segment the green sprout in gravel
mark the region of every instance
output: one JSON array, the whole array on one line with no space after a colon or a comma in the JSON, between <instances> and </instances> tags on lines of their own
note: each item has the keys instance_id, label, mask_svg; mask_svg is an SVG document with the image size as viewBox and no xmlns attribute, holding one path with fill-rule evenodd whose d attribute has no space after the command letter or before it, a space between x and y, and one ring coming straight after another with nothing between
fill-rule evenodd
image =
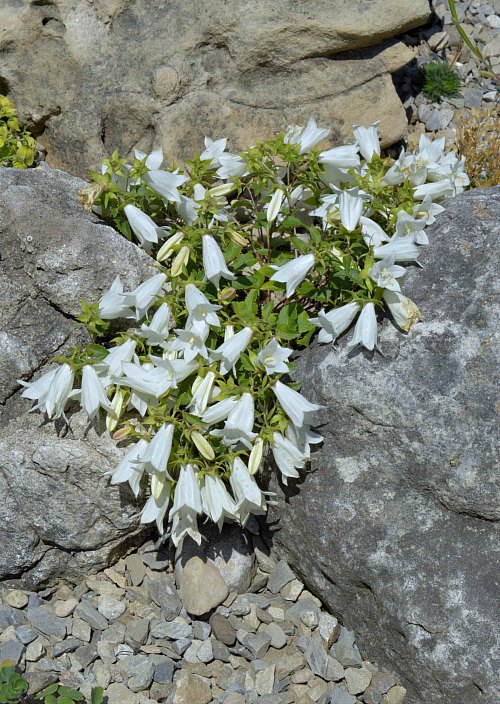
<instances>
[{"instance_id":1,"label":"green sprout in gravel","mask_svg":"<svg viewBox=\"0 0 500 704\"><path fill-rule=\"evenodd\" d=\"M452 98L460 96L460 79L458 75L447 63L439 61L435 61L425 64L422 68L424 79L422 92L425 97L433 102L438 102L444 98Z\"/></svg>"},{"instance_id":2,"label":"green sprout in gravel","mask_svg":"<svg viewBox=\"0 0 500 704\"><path fill-rule=\"evenodd\" d=\"M36 153L36 141L26 129L22 127L18 118L14 106L6 96L0 95L0 166L19 168L26 168L33 165Z\"/></svg>"}]
</instances>

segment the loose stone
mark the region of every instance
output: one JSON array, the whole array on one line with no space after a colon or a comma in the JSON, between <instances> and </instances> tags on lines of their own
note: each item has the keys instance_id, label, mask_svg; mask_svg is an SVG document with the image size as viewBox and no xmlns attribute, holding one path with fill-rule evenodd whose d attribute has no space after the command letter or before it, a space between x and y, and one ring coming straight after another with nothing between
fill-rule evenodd
<instances>
[{"instance_id":1,"label":"loose stone","mask_svg":"<svg viewBox=\"0 0 500 704\"><path fill-rule=\"evenodd\" d=\"M64 621L48 611L42 606L38 606L34 608L28 608L27 616L31 624L39 631L47 635L56 636L60 638L64 638L66 634L66 625Z\"/></svg>"},{"instance_id":2,"label":"loose stone","mask_svg":"<svg viewBox=\"0 0 500 704\"><path fill-rule=\"evenodd\" d=\"M167 638L173 640L178 640L182 638L191 638L193 629L191 625L186 623L182 623L175 621L167 622L163 621L156 624L151 630L151 635L156 638Z\"/></svg>"},{"instance_id":3,"label":"loose stone","mask_svg":"<svg viewBox=\"0 0 500 704\"><path fill-rule=\"evenodd\" d=\"M41 641L37 639L29 644L26 649L25 657L27 661L34 662L38 661L45 653L45 649Z\"/></svg>"},{"instance_id":4,"label":"loose stone","mask_svg":"<svg viewBox=\"0 0 500 704\"><path fill-rule=\"evenodd\" d=\"M163 615L167 621L171 621L180 613L182 606L181 600L174 584L173 577L169 577L168 582L165 574L160 577L148 583L151 597L156 604L161 608Z\"/></svg>"},{"instance_id":5,"label":"loose stone","mask_svg":"<svg viewBox=\"0 0 500 704\"><path fill-rule=\"evenodd\" d=\"M194 621L192 624L192 633L193 637L199 640L205 640L209 638L212 630L211 626L209 623L202 621Z\"/></svg>"},{"instance_id":6,"label":"loose stone","mask_svg":"<svg viewBox=\"0 0 500 704\"><path fill-rule=\"evenodd\" d=\"M315 635L308 644L304 654L308 664L313 673L323 678L325 677L328 664L328 655L324 647L324 644L319 635Z\"/></svg>"},{"instance_id":7,"label":"loose stone","mask_svg":"<svg viewBox=\"0 0 500 704\"><path fill-rule=\"evenodd\" d=\"M326 671L325 676L326 681L339 681L344 678L344 669L342 665L336 659L329 655L328 658Z\"/></svg>"},{"instance_id":8,"label":"loose stone","mask_svg":"<svg viewBox=\"0 0 500 704\"><path fill-rule=\"evenodd\" d=\"M333 685L329 690L330 700L330 704L356 704L357 700L356 697L347 692L343 687L337 685Z\"/></svg>"},{"instance_id":9,"label":"loose stone","mask_svg":"<svg viewBox=\"0 0 500 704\"><path fill-rule=\"evenodd\" d=\"M236 632L228 619L218 613L214 613L210 618L209 622L212 628L212 630L216 638L229 647L235 644L236 638Z\"/></svg>"},{"instance_id":10,"label":"loose stone","mask_svg":"<svg viewBox=\"0 0 500 704\"><path fill-rule=\"evenodd\" d=\"M298 598L302 592L304 587L302 583L298 579L294 579L287 584L279 591L285 600L295 602Z\"/></svg>"},{"instance_id":11,"label":"loose stone","mask_svg":"<svg viewBox=\"0 0 500 704\"><path fill-rule=\"evenodd\" d=\"M244 637L243 644L255 658L260 658L264 656L268 649L271 642L271 636L266 633L260 632L256 634L249 634Z\"/></svg>"},{"instance_id":12,"label":"loose stone","mask_svg":"<svg viewBox=\"0 0 500 704\"><path fill-rule=\"evenodd\" d=\"M79 618L73 618L71 624L71 634L75 637L82 641L89 642L91 637L91 628L89 623Z\"/></svg>"},{"instance_id":13,"label":"loose stone","mask_svg":"<svg viewBox=\"0 0 500 704\"><path fill-rule=\"evenodd\" d=\"M146 642L148 635L150 623L147 619L143 619L136 621L131 621L127 624L126 629L125 638L129 645L134 644L141 645Z\"/></svg>"},{"instance_id":14,"label":"loose stone","mask_svg":"<svg viewBox=\"0 0 500 704\"><path fill-rule=\"evenodd\" d=\"M78 600L73 597L66 600L57 601L54 606L54 612L58 617L65 618L72 614L78 604Z\"/></svg>"},{"instance_id":15,"label":"loose stone","mask_svg":"<svg viewBox=\"0 0 500 704\"><path fill-rule=\"evenodd\" d=\"M3 598L6 603L11 606L15 608L20 609L24 608L28 603L29 599L28 595L24 592L15 588L14 590L10 590L5 593Z\"/></svg>"},{"instance_id":16,"label":"loose stone","mask_svg":"<svg viewBox=\"0 0 500 704\"><path fill-rule=\"evenodd\" d=\"M262 631L267 633L271 638L271 646L275 648L280 649L284 647L287 642L287 638L285 633L279 625L275 623L270 623L262 627Z\"/></svg>"},{"instance_id":17,"label":"loose stone","mask_svg":"<svg viewBox=\"0 0 500 704\"><path fill-rule=\"evenodd\" d=\"M128 688L134 692L138 692L147 688L151 683L153 679L155 668L154 664L148 656L144 655L138 655L136 656L126 657L120 660L120 669L128 676L128 680L127 684Z\"/></svg>"},{"instance_id":18,"label":"loose stone","mask_svg":"<svg viewBox=\"0 0 500 704\"><path fill-rule=\"evenodd\" d=\"M79 603L75 610L78 615L92 627L97 630L103 630L107 628L109 624L106 618L86 599Z\"/></svg>"},{"instance_id":19,"label":"loose stone","mask_svg":"<svg viewBox=\"0 0 500 704\"><path fill-rule=\"evenodd\" d=\"M214 658L212 647L212 644L210 640L205 640L201 642L198 648L196 655L197 658L200 662L207 663L211 662Z\"/></svg>"},{"instance_id":20,"label":"loose stone","mask_svg":"<svg viewBox=\"0 0 500 704\"><path fill-rule=\"evenodd\" d=\"M158 683L163 684L171 683L173 680L173 676L175 668L175 662L168 658L166 658L159 663L155 665L154 674L154 681Z\"/></svg>"},{"instance_id":21,"label":"loose stone","mask_svg":"<svg viewBox=\"0 0 500 704\"><path fill-rule=\"evenodd\" d=\"M18 639L24 644L29 644L39 636L33 629L28 626L20 626L15 629L15 634Z\"/></svg>"},{"instance_id":22,"label":"loose stone","mask_svg":"<svg viewBox=\"0 0 500 704\"><path fill-rule=\"evenodd\" d=\"M52 653L53 657L58 657L66 653L73 652L82 645L82 641L77 638L72 636L52 646Z\"/></svg>"},{"instance_id":23,"label":"loose stone","mask_svg":"<svg viewBox=\"0 0 500 704\"><path fill-rule=\"evenodd\" d=\"M184 568L181 583L180 593L182 602L187 611L195 615L205 614L223 602L229 594L229 590L216 567L209 562L204 563L199 557L193 557L187 561Z\"/></svg>"},{"instance_id":24,"label":"loose stone","mask_svg":"<svg viewBox=\"0 0 500 704\"><path fill-rule=\"evenodd\" d=\"M133 586L137 586L141 585L147 572L147 569L142 556L136 553L127 556L125 560L126 568L130 576L130 581Z\"/></svg>"},{"instance_id":25,"label":"loose stone","mask_svg":"<svg viewBox=\"0 0 500 704\"><path fill-rule=\"evenodd\" d=\"M12 661L15 665L18 665L20 661L25 650L25 646L20 641L13 637L2 644L0 644L0 662L3 662L4 660L8 660Z\"/></svg>"},{"instance_id":26,"label":"loose stone","mask_svg":"<svg viewBox=\"0 0 500 704\"><path fill-rule=\"evenodd\" d=\"M272 694L274 685L275 673L275 664L260 670L256 673L255 682L255 688L258 694L261 695Z\"/></svg>"},{"instance_id":27,"label":"loose stone","mask_svg":"<svg viewBox=\"0 0 500 704\"><path fill-rule=\"evenodd\" d=\"M113 597L108 595L101 595L98 600L98 610L108 621L112 621L119 617L125 611L126 607L124 603Z\"/></svg>"},{"instance_id":28,"label":"loose stone","mask_svg":"<svg viewBox=\"0 0 500 704\"><path fill-rule=\"evenodd\" d=\"M176 683L176 688L172 700L172 704L209 704L212 698L211 693L210 686L205 679L195 674L192 674L186 671L182 671Z\"/></svg>"},{"instance_id":29,"label":"loose stone","mask_svg":"<svg viewBox=\"0 0 500 704\"><path fill-rule=\"evenodd\" d=\"M273 569L268 578L267 587L272 594L276 594L288 583L295 579L295 575L285 561L280 560Z\"/></svg>"},{"instance_id":30,"label":"loose stone","mask_svg":"<svg viewBox=\"0 0 500 704\"><path fill-rule=\"evenodd\" d=\"M364 700L366 704L380 704L383 693L384 694L392 687L396 684L395 678L389 673L375 671L372 674L372 679L363 696Z\"/></svg>"},{"instance_id":31,"label":"loose stone","mask_svg":"<svg viewBox=\"0 0 500 704\"><path fill-rule=\"evenodd\" d=\"M381 704L403 704L406 694L406 689L403 687L398 685L393 687L385 694L383 696L381 700Z\"/></svg>"},{"instance_id":32,"label":"loose stone","mask_svg":"<svg viewBox=\"0 0 500 704\"><path fill-rule=\"evenodd\" d=\"M346 668L344 674L347 686L348 693L355 695L364 692L370 683L372 676L371 672L364 668Z\"/></svg>"}]
</instances>

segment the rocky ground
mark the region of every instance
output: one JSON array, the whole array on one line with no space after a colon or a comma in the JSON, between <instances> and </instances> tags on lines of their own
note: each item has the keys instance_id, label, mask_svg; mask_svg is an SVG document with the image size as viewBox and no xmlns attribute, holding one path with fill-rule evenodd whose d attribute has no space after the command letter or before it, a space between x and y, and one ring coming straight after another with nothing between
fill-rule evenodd
<instances>
[{"instance_id":1,"label":"rocky ground","mask_svg":"<svg viewBox=\"0 0 500 704\"><path fill-rule=\"evenodd\" d=\"M216 567L193 556L186 564L177 590L171 556L158 551L152 541L99 575L91 576L76 586L65 584L37 593L13 589L0 590L0 660L14 660L29 681L31 694L58 680L89 695L92 686L103 686L109 704L146 704L157 702L172 704L243 704L254 701L263 704L402 704L406 693L392 674L382 671L358 651L355 634L342 626L303 585L284 561L276 561L265 543L256 535L254 549L257 567L247 593L230 592Z\"/></svg>"},{"instance_id":2,"label":"rocky ground","mask_svg":"<svg viewBox=\"0 0 500 704\"><path fill-rule=\"evenodd\" d=\"M448 2L441 0L432 0L433 14L427 25L404 35L403 39L408 46L414 49L415 61L396 74L395 79L398 92L404 102L409 124L409 142L416 142L421 133L430 132L437 136L445 135L449 147L454 143L457 114L464 110L492 108L499 105L498 78L500 71L500 0L468 0L456 3L457 14L463 28L482 53L485 61L481 62L465 44L451 18ZM430 61L445 61L456 70L461 80L460 97L447 99L434 104L421 94L421 66ZM484 73L495 74L496 78L492 76Z\"/></svg>"}]
</instances>

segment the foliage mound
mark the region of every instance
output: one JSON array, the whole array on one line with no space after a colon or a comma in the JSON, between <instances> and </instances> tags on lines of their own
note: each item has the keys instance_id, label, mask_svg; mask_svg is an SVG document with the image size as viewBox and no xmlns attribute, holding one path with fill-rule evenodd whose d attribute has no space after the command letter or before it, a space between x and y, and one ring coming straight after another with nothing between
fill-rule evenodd
<instances>
[{"instance_id":1,"label":"foliage mound","mask_svg":"<svg viewBox=\"0 0 500 704\"><path fill-rule=\"evenodd\" d=\"M424 64L422 68L423 76L423 82L422 93L428 99L434 102L438 102L442 99L458 97L460 94L460 78L456 72L446 63L442 61L433 61Z\"/></svg>"},{"instance_id":2,"label":"foliage mound","mask_svg":"<svg viewBox=\"0 0 500 704\"><path fill-rule=\"evenodd\" d=\"M27 130L22 127L18 118L14 106L6 96L0 95L0 166L19 168L26 168L33 165L36 153L36 141Z\"/></svg>"}]
</instances>

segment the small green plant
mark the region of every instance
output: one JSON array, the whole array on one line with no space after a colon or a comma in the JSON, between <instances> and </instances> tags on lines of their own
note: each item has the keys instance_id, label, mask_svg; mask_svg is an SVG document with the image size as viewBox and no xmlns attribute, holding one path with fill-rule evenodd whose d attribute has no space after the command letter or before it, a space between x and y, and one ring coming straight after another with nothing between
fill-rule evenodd
<instances>
[{"instance_id":1,"label":"small green plant","mask_svg":"<svg viewBox=\"0 0 500 704\"><path fill-rule=\"evenodd\" d=\"M0 95L0 166L19 168L26 168L33 165L36 153L36 141L28 131L21 125L14 106L6 96Z\"/></svg>"},{"instance_id":2,"label":"small green plant","mask_svg":"<svg viewBox=\"0 0 500 704\"><path fill-rule=\"evenodd\" d=\"M438 102L443 98L451 98L460 96L460 77L447 63L439 61L435 61L425 64L422 68L424 79L422 93L428 99L434 102Z\"/></svg>"},{"instance_id":3,"label":"small green plant","mask_svg":"<svg viewBox=\"0 0 500 704\"><path fill-rule=\"evenodd\" d=\"M44 704L73 704L76 702L86 702L84 695L77 691L61 684L53 684L48 687L39 693L36 698L37 701L43 701ZM102 704L103 700L103 690L100 686L92 689L90 702L87 704Z\"/></svg>"},{"instance_id":4,"label":"small green plant","mask_svg":"<svg viewBox=\"0 0 500 704\"><path fill-rule=\"evenodd\" d=\"M28 683L16 672L15 667L10 661L7 660L0 663L0 704L17 704L24 701L24 695L28 688Z\"/></svg>"}]
</instances>

